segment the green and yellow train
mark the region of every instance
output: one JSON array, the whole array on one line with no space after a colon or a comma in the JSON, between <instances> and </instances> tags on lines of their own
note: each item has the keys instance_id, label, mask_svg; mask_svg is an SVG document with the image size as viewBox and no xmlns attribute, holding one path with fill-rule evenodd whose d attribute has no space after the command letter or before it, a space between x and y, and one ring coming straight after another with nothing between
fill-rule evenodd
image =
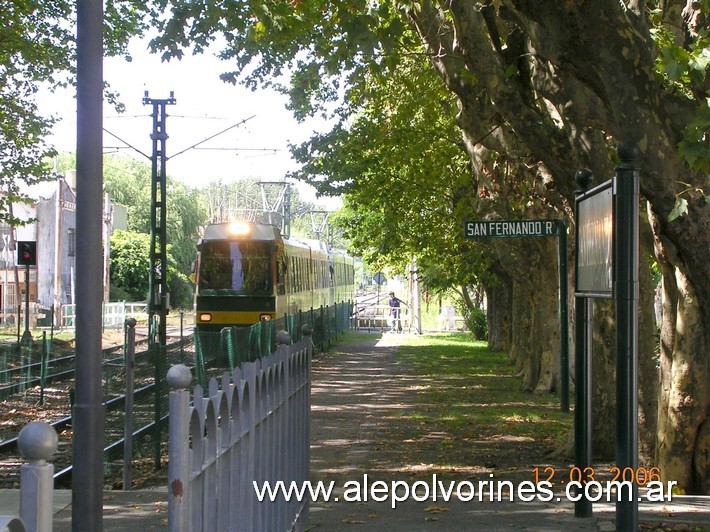
<instances>
[{"instance_id":1,"label":"green and yellow train","mask_svg":"<svg viewBox=\"0 0 710 532\"><path fill-rule=\"evenodd\" d=\"M312 240L284 239L276 226L247 222L228 222L208 225L198 247L198 259L196 264L195 295L196 327L201 331L216 331L228 326L247 326L265 320L272 320L285 315L352 300L354 287L354 260L344 252L328 249L324 243Z\"/></svg>"}]
</instances>

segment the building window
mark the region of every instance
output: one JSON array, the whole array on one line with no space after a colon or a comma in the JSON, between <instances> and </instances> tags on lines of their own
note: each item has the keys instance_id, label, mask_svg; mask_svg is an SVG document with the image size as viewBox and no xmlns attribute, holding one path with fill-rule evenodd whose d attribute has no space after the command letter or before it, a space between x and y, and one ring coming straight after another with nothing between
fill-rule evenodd
<instances>
[{"instance_id":1,"label":"building window","mask_svg":"<svg viewBox=\"0 0 710 532\"><path fill-rule=\"evenodd\" d=\"M71 228L72 229L68 229L68 256L73 257L75 256L75 229Z\"/></svg>"}]
</instances>

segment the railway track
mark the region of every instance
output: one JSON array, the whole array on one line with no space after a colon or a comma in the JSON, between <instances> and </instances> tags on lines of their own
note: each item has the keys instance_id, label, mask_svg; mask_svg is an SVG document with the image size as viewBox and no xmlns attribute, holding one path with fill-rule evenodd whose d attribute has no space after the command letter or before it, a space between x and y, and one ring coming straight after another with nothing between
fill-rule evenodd
<instances>
[{"instance_id":1,"label":"railway track","mask_svg":"<svg viewBox=\"0 0 710 532\"><path fill-rule=\"evenodd\" d=\"M59 446L52 459L55 469L55 486L70 486L73 455L72 443L71 402L74 373L73 368L57 371L49 387L46 379L42 388L36 381L32 387L26 383L22 390L4 398L0 408L6 413L0 421L0 488L19 488L19 467L27 461L19 452L17 438L20 429L31 421L41 420L53 425L59 437ZM112 353L105 353L103 382L105 413L105 478L108 485L120 487L123 468L122 462L126 398L125 393L126 388L123 356ZM140 445L135 445L142 440L155 440L156 428L156 416L155 355L146 350L136 354L133 402L134 450L140 454ZM167 402L165 408L160 409L160 425L167 426ZM179 345L181 350L193 340L184 338L181 342L169 346ZM14 383L3 385L10 390ZM164 364L160 363L161 372Z\"/></svg>"}]
</instances>

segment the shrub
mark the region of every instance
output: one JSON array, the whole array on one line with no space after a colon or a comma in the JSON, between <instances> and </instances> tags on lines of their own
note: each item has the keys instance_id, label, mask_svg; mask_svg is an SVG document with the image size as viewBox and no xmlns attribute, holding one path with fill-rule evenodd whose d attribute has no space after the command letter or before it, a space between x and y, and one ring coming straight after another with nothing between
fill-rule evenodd
<instances>
[{"instance_id":1,"label":"shrub","mask_svg":"<svg viewBox=\"0 0 710 532\"><path fill-rule=\"evenodd\" d=\"M474 339L484 341L487 339L488 326L487 321L487 316L484 310L479 308L475 308L465 315L465 322L467 327L474 337Z\"/></svg>"}]
</instances>

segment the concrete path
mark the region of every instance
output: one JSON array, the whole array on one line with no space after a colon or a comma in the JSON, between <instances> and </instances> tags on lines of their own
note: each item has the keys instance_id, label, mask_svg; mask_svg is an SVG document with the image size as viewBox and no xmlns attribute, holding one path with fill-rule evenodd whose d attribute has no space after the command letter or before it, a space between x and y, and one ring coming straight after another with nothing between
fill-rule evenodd
<instances>
[{"instance_id":1,"label":"concrete path","mask_svg":"<svg viewBox=\"0 0 710 532\"><path fill-rule=\"evenodd\" d=\"M412 367L396 356L400 335L358 335L363 341L339 345L314 363L312 393L311 480L333 482L333 496L329 502L319 500L311 505L309 523L313 530L336 531L351 529L355 531L498 530L614 530L615 504L594 504L594 518L574 518L574 504L557 492L550 502L535 500L530 502L490 501L490 493L485 493L481 500L476 492L472 500L465 502L454 495L444 502L441 495L434 501L431 476L418 474L412 460L427 464L426 456L413 457L398 451L398 432L389 425L391 420L412 408L417 391L422 383ZM705 497L676 498L677 504L640 505L640 514L644 529L675 530L710 530L710 497ZM401 496L418 481L426 483L417 485L417 495L423 500L428 489L430 497L419 502L412 499L392 502L392 482L398 482L396 492ZM371 488L376 481L383 482L375 495L385 500L373 501ZM450 479L441 478L444 487L449 486ZM362 490L366 480L369 488Z\"/></svg>"}]
</instances>

